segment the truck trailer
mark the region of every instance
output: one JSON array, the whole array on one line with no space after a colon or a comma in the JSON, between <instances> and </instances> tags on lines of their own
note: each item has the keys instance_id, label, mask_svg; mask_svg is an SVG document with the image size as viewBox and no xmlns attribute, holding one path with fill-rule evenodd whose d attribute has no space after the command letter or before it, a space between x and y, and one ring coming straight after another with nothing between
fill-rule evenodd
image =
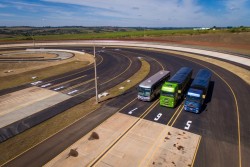
<instances>
[{"instance_id":1,"label":"truck trailer","mask_svg":"<svg viewBox=\"0 0 250 167\"><path fill-rule=\"evenodd\" d=\"M187 93L186 98L184 104L184 110L187 111L191 112L198 113L200 112L204 103L207 93L211 77L211 75L212 75L210 71L206 69L201 69L197 74L192 83Z\"/></svg>"},{"instance_id":2,"label":"truck trailer","mask_svg":"<svg viewBox=\"0 0 250 167\"><path fill-rule=\"evenodd\" d=\"M188 86L190 82L192 74L192 69L188 67L182 67L177 73L166 82L164 83L161 89L160 100L160 105L163 106L174 108L176 105L179 99L181 99L184 95L184 93Z\"/></svg>"}]
</instances>

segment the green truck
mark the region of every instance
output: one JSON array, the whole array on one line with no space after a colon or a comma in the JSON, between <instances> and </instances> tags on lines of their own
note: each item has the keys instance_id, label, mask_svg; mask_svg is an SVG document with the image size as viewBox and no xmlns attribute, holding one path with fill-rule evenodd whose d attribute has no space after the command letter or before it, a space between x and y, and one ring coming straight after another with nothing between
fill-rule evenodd
<instances>
[{"instance_id":1,"label":"green truck","mask_svg":"<svg viewBox=\"0 0 250 167\"><path fill-rule=\"evenodd\" d=\"M191 68L187 67L182 67L177 73L166 82L163 85L161 89L160 100L160 105L163 106L174 108L176 105L179 99L181 99L184 95L185 91L186 91L191 80L193 70Z\"/></svg>"}]
</instances>

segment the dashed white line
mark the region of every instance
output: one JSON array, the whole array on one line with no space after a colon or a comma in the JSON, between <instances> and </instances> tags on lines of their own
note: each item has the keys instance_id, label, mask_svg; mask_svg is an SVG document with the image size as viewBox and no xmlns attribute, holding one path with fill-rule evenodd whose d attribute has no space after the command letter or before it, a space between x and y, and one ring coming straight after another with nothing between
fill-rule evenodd
<instances>
[{"instance_id":1,"label":"dashed white line","mask_svg":"<svg viewBox=\"0 0 250 167\"><path fill-rule=\"evenodd\" d=\"M35 81L37 82L32 82L31 85L35 85L34 86L38 84L42 83L42 81Z\"/></svg>"},{"instance_id":2,"label":"dashed white line","mask_svg":"<svg viewBox=\"0 0 250 167\"><path fill-rule=\"evenodd\" d=\"M64 86L61 86L52 90L57 91L64 88Z\"/></svg>"},{"instance_id":3,"label":"dashed white line","mask_svg":"<svg viewBox=\"0 0 250 167\"><path fill-rule=\"evenodd\" d=\"M49 83L44 85L40 86L43 88L45 88L49 86L53 84Z\"/></svg>"},{"instance_id":4,"label":"dashed white line","mask_svg":"<svg viewBox=\"0 0 250 167\"><path fill-rule=\"evenodd\" d=\"M73 94L74 93L78 92L78 90L73 90L73 91L66 93L69 95Z\"/></svg>"}]
</instances>

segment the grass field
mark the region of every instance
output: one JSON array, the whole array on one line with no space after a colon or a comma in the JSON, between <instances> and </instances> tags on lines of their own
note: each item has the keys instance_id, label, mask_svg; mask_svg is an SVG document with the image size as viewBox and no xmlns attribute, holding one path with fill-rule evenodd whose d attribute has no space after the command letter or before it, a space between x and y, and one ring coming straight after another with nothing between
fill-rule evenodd
<instances>
[{"instance_id":1,"label":"grass field","mask_svg":"<svg viewBox=\"0 0 250 167\"><path fill-rule=\"evenodd\" d=\"M112 27L50 27L48 28L44 27L40 28L30 27L0 27L0 44L8 43L29 42L33 42L33 39L36 43L43 42L66 40L92 40L94 39L99 40L103 39L122 40L135 40L140 41L155 42L179 44L197 46L201 46L205 49L217 49L219 50L239 53L247 55L250 55L250 27L219 28L214 28L207 30L194 30L190 28L167 29L165 28L148 28L140 27L134 28Z\"/></svg>"},{"instance_id":2,"label":"grass field","mask_svg":"<svg viewBox=\"0 0 250 167\"><path fill-rule=\"evenodd\" d=\"M95 27L91 28L39 28L41 29L35 28L25 28L21 29L15 28L0 28L0 42L7 42L31 40L41 41L46 40L44 41L51 40L78 40L83 39L81 40L96 39L125 39L145 37L157 37L179 35L197 35L202 34L229 33L250 32L250 28L246 27L234 28L228 29L208 30L204 30L182 29L164 29L142 28L126 28L104 27Z\"/></svg>"}]
</instances>

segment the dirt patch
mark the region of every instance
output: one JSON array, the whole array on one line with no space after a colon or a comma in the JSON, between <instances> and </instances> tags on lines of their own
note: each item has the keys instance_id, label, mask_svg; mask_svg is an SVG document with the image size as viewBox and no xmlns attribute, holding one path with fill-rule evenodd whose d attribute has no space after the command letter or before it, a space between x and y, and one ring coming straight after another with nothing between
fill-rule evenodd
<instances>
[{"instance_id":1,"label":"dirt patch","mask_svg":"<svg viewBox=\"0 0 250 167\"><path fill-rule=\"evenodd\" d=\"M52 53L39 53L27 52L25 53L23 52L15 54L17 52L5 53L0 52L0 57L1 59L8 58L6 59L11 58L35 58L39 57L38 58L42 57L46 59L47 58L53 58L57 57L57 55Z\"/></svg>"},{"instance_id":2,"label":"dirt patch","mask_svg":"<svg viewBox=\"0 0 250 167\"><path fill-rule=\"evenodd\" d=\"M94 132L92 132L92 133L88 139L89 140L95 140L99 139L99 137L98 133Z\"/></svg>"},{"instance_id":3,"label":"dirt patch","mask_svg":"<svg viewBox=\"0 0 250 167\"><path fill-rule=\"evenodd\" d=\"M158 42L181 45L190 45L195 47L198 46L202 47L205 49L213 49L211 50L218 49L224 51L234 52L243 54L248 55L250 56L250 32L243 32L239 33L211 33L207 34L191 35L173 35L157 37L153 37L137 38L131 40L135 40L151 42Z\"/></svg>"},{"instance_id":4,"label":"dirt patch","mask_svg":"<svg viewBox=\"0 0 250 167\"><path fill-rule=\"evenodd\" d=\"M30 71L41 69L67 63L72 62L85 62L86 65L93 63L93 56L89 54L85 54L73 53L75 55L73 58L65 60L55 61L52 62L50 61L29 62L22 62L4 63L0 63L0 77L14 75ZM33 56L41 57L44 56L44 53L36 53L38 54L33 54ZM12 70L12 72L11 73L7 73L5 72L10 70ZM55 54L52 55L55 57Z\"/></svg>"},{"instance_id":5,"label":"dirt patch","mask_svg":"<svg viewBox=\"0 0 250 167\"><path fill-rule=\"evenodd\" d=\"M68 155L68 156L77 157L78 155L77 149L71 149Z\"/></svg>"},{"instance_id":6,"label":"dirt patch","mask_svg":"<svg viewBox=\"0 0 250 167\"><path fill-rule=\"evenodd\" d=\"M199 135L188 132L186 132L186 134L181 135L180 140L179 139L177 144L176 141L176 137L180 137L179 133L185 132L183 130L171 127L166 127L165 132L167 131L171 131L172 136L168 134L169 141L165 142L160 137L155 148L151 149L153 150L150 152L154 154L148 154L149 161L147 163L147 161L140 165L145 166L176 166L190 166L194 162L201 138ZM163 137L166 134L168 133L163 133ZM188 140L184 138L184 137L188 138Z\"/></svg>"},{"instance_id":7,"label":"dirt patch","mask_svg":"<svg viewBox=\"0 0 250 167\"><path fill-rule=\"evenodd\" d=\"M83 54L75 52L73 53L75 56L69 59L58 61L50 61L28 62L21 62L5 63L1 62L0 65L0 78L2 82L0 84L0 90L3 89L9 88L23 84L40 80L50 77L65 73L71 71L81 68L82 68L92 63L93 63L94 60L92 55L84 53ZM36 52L38 53L32 56L44 56L44 53L42 53ZM9 52L2 52L5 53L11 53ZM31 79L34 77L36 79ZM25 51L21 51L19 52L23 52Z\"/></svg>"},{"instance_id":8,"label":"dirt patch","mask_svg":"<svg viewBox=\"0 0 250 167\"><path fill-rule=\"evenodd\" d=\"M83 54L75 53L75 55L73 59L77 60L78 61L86 61L90 63L91 64L94 62L93 55L87 54L88 53Z\"/></svg>"}]
</instances>

